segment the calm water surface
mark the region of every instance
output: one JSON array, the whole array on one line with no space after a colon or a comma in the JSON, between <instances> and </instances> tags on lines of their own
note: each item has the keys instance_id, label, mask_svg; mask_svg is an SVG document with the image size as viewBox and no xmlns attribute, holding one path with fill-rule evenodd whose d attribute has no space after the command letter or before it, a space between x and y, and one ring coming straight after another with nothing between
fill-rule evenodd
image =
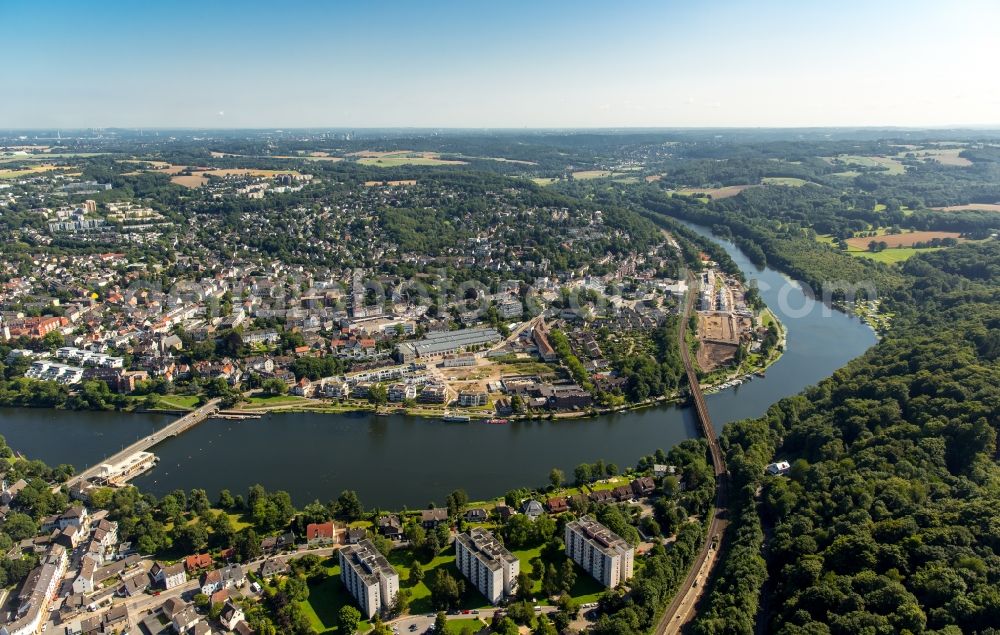
<instances>
[{"instance_id":1,"label":"calm water surface","mask_svg":"<svg viewBox=\"0 0 1000 635\"><path fill-rule=\"evenodd\" d=\"M164 441L153 450L162 460L156 468L133 482L144 490L160 496L176 488L205 488L213 498L222 487L241 494L253 483L288 491L297 504L334 498L342 489L355 489L366 505L385 508L422 507L433 501L441 505L450 490L463 486L473 498L490 498L516 486L544 484L552 466L571 472L576 463L600 459L626 466L658 448L666 449L697 434L693 412L687 407L664 406L583 420L555 422L517 422L507 425L455 424L399 415L270 414L257 421L207 421L181 436ZM706 398L715 425L763 414L771 404L823 379L874 344L874 332L856 318L815 306L808 312L801 310L809 301L801 289L777 271L754 267L733 244L719 240L747 275L758 280L763 297L787 328L787 351L764 378ZM165 415L0 409L0 432L14 449L52 464L71 463L81 468L168 423ZM692 227L707 236L708 230Z\"/></svg>"}]
</instances>

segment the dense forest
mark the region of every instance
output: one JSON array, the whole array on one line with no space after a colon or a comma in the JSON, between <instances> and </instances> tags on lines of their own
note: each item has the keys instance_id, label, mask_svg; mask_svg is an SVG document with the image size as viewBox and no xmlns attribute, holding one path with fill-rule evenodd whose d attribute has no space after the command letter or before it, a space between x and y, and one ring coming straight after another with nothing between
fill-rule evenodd
<instances>
[{"instance_id":1,"label":"dense forest","mask_svg":"<svg viewBox=\"0 0 1000 635\"><path fill-rule=\"evenodd\" d=\"M694 631L698 633L752 633L758 609L766 632L803 633L994 632L1000 621L1000 531L996 510L1000 504L1000 476L996 442L1000 401L1000 291L1000 245L990 241L917 256L906 263L891 298L897 317L894 328L875 348L805 394L778 402L765 417L727 425L723 438L734 483L730 550ZM764 465L776 457L793 462L788 477L762 477ZM765 544L766 564L759 553Z\"/></svg>"}]
</instances>

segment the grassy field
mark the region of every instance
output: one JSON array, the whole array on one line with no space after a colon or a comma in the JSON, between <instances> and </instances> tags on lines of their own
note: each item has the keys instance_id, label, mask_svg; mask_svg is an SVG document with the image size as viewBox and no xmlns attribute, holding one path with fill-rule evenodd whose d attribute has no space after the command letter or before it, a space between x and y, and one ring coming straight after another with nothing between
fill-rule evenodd
<instances>
[{"instance_id":1,"label":"grassy field","mask_svg":"<svg viewBox=\"0 0 1000 635\"><path fill-rule=\"evenodd\" d=\"M702 194L713 199L722 199L732 197L753 186L749 185L735 185L716 188L682 188L675 191L674 193L687 196L694 196Z\"/></svg>"},{"instance_id":2,"label":"grassy field","mask_svg":"<svg viewBox=\"0 0 1000 635\"><path fill-rule=\"evenodd\" d=\"M158 398L158 404L161 408L185 410L189 410L194 408L200 397L193 395L163 395Z\"/></svg>"},{"instance_id":3,"label":"grassy field","mask_svg":"<svg viewBox=\"0 0 1000 635\"><path fill-rule=\"evenodd\" d=\"M936 207L931 209L944 212L957 211L976 210L985 211L1000 212L1000 203L974 203L972 204L957 205L945 207Z\"/></svg>"},{"instance_id":4,"label":"grassy field","mask_svg":"<svg viewBox=\"0 0 1000 635\"><path fill-rule=\"evenodd\" d=\"M860 237L851 238L846 241L849 246L861 251L866 251L870 242L876 240L879 242L885 242L889 248L904 247L909 247L919 242L928 242L935 238L951 238L960 239L960 234L956 232L932 231L916 231L897 234L882 234L876 238Z\"/></svg>"},{"instance_id":5,"label":"grassy field","mask_svg":"<svg viewBox=\"0 0 1000 635\"><path fill-rule=\"evenodd\" d=\"M350 597L348 593L342 586L340 579L340 567L335 558L331 558L326 561L327 569L327 575L319 584L309 584L309 598L300 604L312 627L318 634L339 632L338 619L338 614L341 608L349 602ZM364 621L359 624L358 632L365 632L371 629L369 622Z\"/></svg>"},{"instance_id":6,"label":"grassy field","mask_svg":"<svg viewBox=\"0 0 1000 635\"><path fill-rule=\"evenodd\" d=\"M790 177L765 177L761 179L763 185L775 185L793 187L800 187L805 185L810 182L800 178Z\"/></svg>"},{"instance_id":7,"label":"grassy field","mask_svg":"<svg viewBox=\"0 0 1000 635\"><path fill-rule=\"evenodd\" d=\"M49 164L44 164L21 169L4 170L0 170L0 179L15 179L27 176L33 176L48 171L60 169L70 169L65 166L57 166Z\"/></svg>"},{"instance_id":8,"label":"grassy field","mask_svg":"<svg viewBox=\"0 0 1000 635\"><path fill-rule=\"evenodd\" d=\"M351 155L357 157L358 164L380 167L395 167L407 165L428 166L467 165L466 161L451 159L442 159L438 153L432 152L392 151L383 152L377 151L356 152Z\"/></svg>"},{"instance_id":9,"label":"grassy field","mask_svg":"<svg viewBox=\"0 0 1000 635\"><path fill-rule=\"evenodd\" d=\"M408 165L421 166L436 166L459 165L466 165L465 161L450 160L422 157L416 157L408 158L402 157L394 158L363 158L358 160L359 164L378 167L396 167Z\"/></svg>"},{"instance_id":10,"label":"grassy field","mask_svg":"<svg viewBox=\"0 0 1000 635\"><path fill-rule=\"evenodd\" d=\"M584 170L571 173L574 180L588 180L608 177L612 176L613 172L606 170Z\"/></svg>"},{"instance_id":11,"label":"grassy field","mask_svg":"<svg viewBox=\"0 0 1000 635\"><path fill-rule=\"evenodd\" d=\"M559 181L559 178L549 177L538 177L530 179L536 184L544 187L545 186L550 185Z\"/></svg>"},{"instance_id":12,"label":"grassy field","mask_svg":"<svg viewBox=\"0 0 1000 635\"><path fill-rule=\"evenodd\" d=\"M570 596L579 604L595 602L606 589L579 566L574 565L576 576L575 582L570 590ZM527 550L515 550L511 552L520 560L522 571L534 572L530 562L531 560L541 555L541 547ZM540 598L541 588L541 580L536 580L532 590L536 595L537 600L536 604L546 605L551 603L547 598ZM562 562L562 551L560 557L553 564L560 566Z\"/></svg>"},{"instance_id":13,"label":"grassy field","mask_svg":"<svg viewBox=\"0 0 1000 635\"><path fill-rule=\"evenodd\" d=\"M316 401L303 397L292 395L272 395L268 396L256 395L248 398L249 408L293 404L316 404Z\"/></svg>"},{"instance_id":14,"label":"grassy field","mask_svg":"<svg viewBox=\"0 0 1000 635\"><path fill-rule=\"evenodd\" d=\"M447 631L449 635L460 635L467 627L471 629L473 633L476 633L486 626L486 623L482 620L478 618L464 618L460 619L447 620Z\"/></svg>"},{"instance_id":15,"label":"grassy field","mask_svg":"<svg viewBox=\"0 0 1000 635\"><path fill-rule=\"evenodd\" d=\"M850 251L851 255L861 257L888 264L892 264L902 262L919 253L926 253L945 249L942 247L917 249L908 247L901 247L887 249L879 252L857 251Z\"/></svg>"},{"instance_id":16,"label":"grassy field","mask_svg":"<svg viewBox=\"0 0 1000 635\"><path fill-rule=\"evenodd\" d=\"M959 155L965 148L953 148L951 149L934 149L908 150L900 153L896 156L903 158L907 154L913 154L915 157L924 161L935 161L943 165L962 167L968 167L973 165L973 162Z\"/></svg>"},{"instance_id":17,"label":"grassy field","mask_svg":"<svg viewBox=\"0 0 1000 635\"><path fill-rule=\"evenodd\" d=\"M871 156L849 155L845 155L823 158L832 164L864 167L869 168L881 167L886 168L889 175L900 175L904 173L906 169L904 165L895 158L880 156Z\"/></svg>"},{"instance_id":18,"label":"grassy field","mask_svg":"<svg viewBox=\"0 0 1000 635\"><path fill-rule=\"evenodd\" d=\"M0 163L27 161L45 161L60 158L66 158L89 157L102 155L108 153L37 153L33 154L5 156L0 156Z\"/></svg>"},{"instance_id":19,"label":"grassy field","mask_svg":"<svg viewBox=\"0 0 1000 635\"><path fill-rule=\"evenodd\" d=\"M940 250L942 247L918 249L906 246L900 247L893 247L877 252L871 252L867 250L867 243L876 238L856 239L849 239L846 253L855 257L861 257L888 264L892 264L905 261L916 254ZM837 241L830 235L817 235L816 240L837 248ZM877 240L884 240L884 230L880 230L880 236ZM865 244L852 243L851 241L861 241Z\"/></svg>"}]
</instances>

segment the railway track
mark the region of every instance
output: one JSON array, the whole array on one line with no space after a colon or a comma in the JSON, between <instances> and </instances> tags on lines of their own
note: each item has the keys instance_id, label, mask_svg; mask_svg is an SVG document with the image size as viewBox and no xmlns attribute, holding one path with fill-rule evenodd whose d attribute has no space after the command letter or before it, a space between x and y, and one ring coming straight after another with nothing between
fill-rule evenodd
<instances>
[{"instance_id":1,"label":"railway track","mask_svg":"<svg viewBox=\"0 0 1000 635\"><path fill-rule=\"evenodd\" d=\"M697 604L703 592L706 583L718 561L717 555L721 549L727 525L728 474L723 454L703 396L687 343L686 332L695 296L695 279L689 275L689 287L678 332L678 344L687 375L691 397L702 432L708 442L712 463L716 478L716 496L714 508L710 512L708 528L703 545L676 595L653 630L657 635L670 635L680 632L697 615Z\"/></svg>"}]
</instances>

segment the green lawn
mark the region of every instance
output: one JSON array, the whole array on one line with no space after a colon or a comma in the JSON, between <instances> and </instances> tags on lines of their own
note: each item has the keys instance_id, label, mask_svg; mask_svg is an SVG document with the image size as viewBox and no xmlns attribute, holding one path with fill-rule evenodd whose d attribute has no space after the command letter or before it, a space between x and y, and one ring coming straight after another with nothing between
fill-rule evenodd
<instances>
[{"instance_id":1,"label":"green lawn","mask_svg":"<svg viewBox=\"0 0 1000 635\"><path fill-rule=\"evenodd\" d=\"M341 607L350 602L351 598L340 582L340 568L335 557L324 561L327 576L321 581L310 584L310 596L301 605L311 624L318 633L329 633L338 632L337 617ZM414 558L408 550L396 549L387 558L399 574L401 590L410 591L410 614L416 615L434 613L430 598L431 594L426 582L442 567L457 579L463 579L456 567L453 549L449 547L427 563L421 562L424 573L424 580L414 585L409 580ZM576 567L577 577L569 594L579 603L594 602L606 590L580 567ZM466 584L466 591L461 600L458 610L471 610L487 608L491 605L471 584ZM541 555L541 546L535 548L512 551L520 559L522 570L531 571L530 560ZM478 621L477 618L449 620L449 633L459 635L464 627ZM370 629L370 623L363 622L359 628L363 632ZM549 604L547 599L538 598L538 604ZM562 553L553 564L562 565ZM540 594L540 580L533 590Z\"/></svg>"},{"instance_id":2,"label":"green lawn","mask_svg":"<svg viewBox=\"0 0 1000 635\"><path fill-rule=\"evenodd\" d=\"M304 403L302 404L315 404L315 401L302 397L294 395L271 395L267 396L261 395L253 395L248 400L251 408L256 407Z\"/></svg>"},{"instance_id":3,"label":"green lawn","mask_svg":"<svg viewBox=\"0 0 1000 635\"><path fill-rule=\"evenodd\" d=\"M482 620L478 618L464 618L460 619L447 620L447 632L451 635L460 635L467 627L471 627L473 633L476 633L486 626L486 623Z\"/></svg>"},{"instance_id":4,"label":"green lawn","mask_svg":"<svg viewBox=\"0 0 1000 635\"><path fill-rule=\"evenodd\" d=\"M158 398L158 405L162 408L185 410L194 409L200 397L196 395L163 395Z\"/></svg>"},{"instance_id":5,"label":"green lawn","mask_svg":"<svg viewBox=\"0 0 1000 635\"><path fill-rule=\"evenodd\" d=\"M412 586L409 577L412 566L413 558L411 554L404 550L394 550L389 557L390 562L396 569L400 577L400 585L402 589L409 589L411 593L410 614L422 614L434 612L430 598L430 591L426 584L432 577L438 569L443 568L458 580L463 578L455 566L455 559L453 549L449 548L427 563L421 562L424 573L424 580ZM480 609L490 606L485 598L470 585L466 590L460 606L462 610Z\"/></svg>"},{"instance_id":6,"label":"green lawn","mask_svg":"<svg viewBox=\"0 0 1000 635\"><path fill-rule=\"evenodd\" d=\"M569 594L578 604L595 602L606 589L585 571L580 567L574 564L574 569L576 573L576 578ZM511 551L520 561L521 571L534 572L529 561L541 555L541 546L532 549ZM536 595L536 604L546 605L550 604L548 598L539 597L541 590L541 580L536 580L532 590ZM564 552L560 551L559 557L554 561L549 561L558 566L562 565Z\"/></svg>"}]
</instances>

